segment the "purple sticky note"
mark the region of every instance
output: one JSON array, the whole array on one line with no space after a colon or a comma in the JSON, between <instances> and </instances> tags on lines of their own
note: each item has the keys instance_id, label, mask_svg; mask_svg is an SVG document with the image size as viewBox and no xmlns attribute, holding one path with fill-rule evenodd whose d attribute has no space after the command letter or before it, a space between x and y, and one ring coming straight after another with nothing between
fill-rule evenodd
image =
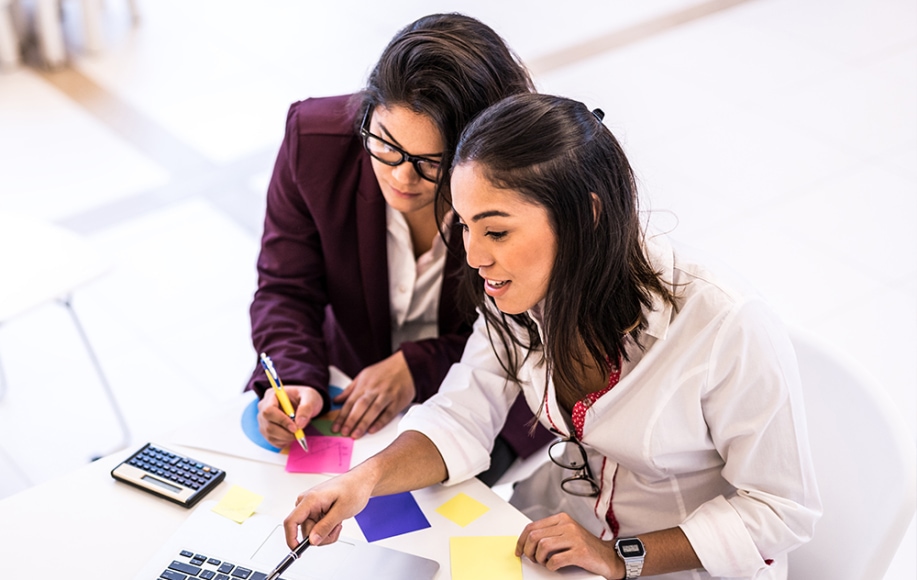
<instances>
[{"instance_id":1,"label":"purple sticky note","mask_svg":"<svg viewBox=\"0 0 917 580\"><path fill-rule=\"evenodd\" d=\"M431 527L431 526L410 492L406 492L398 494L371 498L365 509L354 517L367 540L371 542Z\"/></svg>"},{"instance_id":2,"label":"purple sticky note","mask_svg":"<svg viewBox=\"0 0 917 580\"><path fill-rule=\"evenodd\" d=\"M289 453L285 471L299 473L344 473L350 469L351 458L354 440L348 437L307 436L306 441L309 448L308 454L295 442L289 446Z\"/></svg>"}]
</instances>

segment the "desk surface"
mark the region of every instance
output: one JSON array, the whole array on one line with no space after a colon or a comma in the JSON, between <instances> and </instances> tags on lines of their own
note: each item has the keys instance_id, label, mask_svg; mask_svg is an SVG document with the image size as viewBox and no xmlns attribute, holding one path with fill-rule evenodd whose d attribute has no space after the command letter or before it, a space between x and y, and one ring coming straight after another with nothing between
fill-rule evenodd
<instances>
[{"instance_id":1,"label":"desk surface","mask_svg":"<svg viewBox=\"0 0 917 580\"><path fill-rule=\"evenodd\" d=\"M80 469L0 501L0 549L5 577L51 578L59 575L49 572L49 566L69 571L76 577L123 580L125 570L136 572L155 554L160 545L178 529L190 513L187 509L113 480L109 471L136 449L132 449L110 455ZM455 536L518 535L529 520L478 480L474 479L455 486L435 486L412 492L431 524L430 528L382 540L377 544L435 559L442 564L436 580L450 579L449 537ZM207 499L219 499L234 484L265 496L257 512L276 516L279 521L288 514L300 492L328 478L324 475L287 473L283 466L181 445L163 439L155 442L222 468L227 472L226 479ZM434 511L460 491L488 506L491 510L475 521L462 528ZM523 575L526 580L561 578L597 578L578 570L569 570L562 574L553 573L523 558ZM362 532L352 519L343 526L345 535L362 539ZM100 550L104 550L106 567L89 574L83 573L97 566ZM378 446L378 441L367 440L367 445ZM233 428L238 421L226 421Z\"/></svg>"}]
</instances>

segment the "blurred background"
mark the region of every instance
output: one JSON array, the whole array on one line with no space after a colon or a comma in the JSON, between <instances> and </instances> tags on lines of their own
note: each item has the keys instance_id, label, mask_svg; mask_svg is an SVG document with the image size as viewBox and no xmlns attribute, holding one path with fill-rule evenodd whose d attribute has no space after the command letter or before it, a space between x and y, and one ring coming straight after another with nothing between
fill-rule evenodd
<instances>
[{"instance_id":1,"label":"blurred background","mask_svg":"<svg viewBox=\"0 0 917 580\"><path fill-rule=\"evenodd\" d=\"M382 3L227 0L104 0L94 38L85 25L84 2L60 0L64 61L49 68L27 26L36 20L39 1L20 0L14 19L27 47L24 63L0 69L0 217L8 215L0 274L0 298L30 292L30 285L73 268L89 275L72 293L71 309L50 299L0 312L0 499L40 483L127 444L142 444L239 394L256 360L249 341L248 307L254 288L265 193L289 103L308 97L352 92L359 89L385 44L400 27L427 13L459 10L496 28L529 66L541 91L577 98L606 112L605 122L621 140L639 176L649 224L729 265L761 290L789 325L809 333L883 386L917 439L917 3L912 0L702 0L434 1L392 0ZM886 579L917 578L917 545L913 522ZM64 265L25 275L35 248L54 253ZM41 222L63 228L64 250L44 246ZM93 352L129 429L121 428L93 362ZM84 249L94 256L83 266Z\"/></svg>"}]
</instances>

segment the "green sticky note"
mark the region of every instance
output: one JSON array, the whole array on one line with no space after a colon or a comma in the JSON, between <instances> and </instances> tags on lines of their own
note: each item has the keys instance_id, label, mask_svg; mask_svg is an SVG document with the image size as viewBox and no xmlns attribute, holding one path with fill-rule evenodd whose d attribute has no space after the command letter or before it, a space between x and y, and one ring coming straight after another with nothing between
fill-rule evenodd
<instances>
[{"instance_id":1,"label":"green sticky note","mask_svg":"<svg viewBox=\"0 0 917 580\"><path fill-rule=\"evenodd\" d=\"M332 431L333 420L328 419L312 419L309 425L320 433L325 436L334 436L338 437L342 436L341 433Z\"/></svg>"},{"instance_id":2,"label":"green sticky note","mask_svg":"<svg viewBox=\"0 0 917 580\"><path fill-rule=\"evenodd\" d=\"M515 556L515 548L517 540L516 536L455 536L450 539L451 571L453 580L523 580L522 565L520 558Z\"/></svg>"},{"instance_id":3,"label":"green sticky note","mask_svg":"<svg viewBox=\"0 0 917 580\"><path fill-rule=\"evenodd\" d=\"M436 509L437 512L462 527L466 526L470 523L477 519L489 510L487 506L475 500L464 493L460 493Z\"/></svg>"}]
</instances>

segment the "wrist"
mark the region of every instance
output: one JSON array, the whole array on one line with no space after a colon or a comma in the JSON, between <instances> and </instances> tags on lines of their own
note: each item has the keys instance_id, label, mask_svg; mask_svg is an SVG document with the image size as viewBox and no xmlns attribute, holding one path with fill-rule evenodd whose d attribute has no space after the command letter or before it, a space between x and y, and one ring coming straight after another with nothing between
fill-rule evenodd
<instances>
[{"instance_id":1,"label":"wrist","mask_svg":"<svg viewBox=\"0 0 917 580\"><path fill-rule=\"evenodd\" d=\"M640 577L643 568L646 551L643 543L639 538L633 537L615 539L614 545L617 558L620 563L623 567L624 574L620 580L631 580Z\"/></svg>"}]
</instances>

